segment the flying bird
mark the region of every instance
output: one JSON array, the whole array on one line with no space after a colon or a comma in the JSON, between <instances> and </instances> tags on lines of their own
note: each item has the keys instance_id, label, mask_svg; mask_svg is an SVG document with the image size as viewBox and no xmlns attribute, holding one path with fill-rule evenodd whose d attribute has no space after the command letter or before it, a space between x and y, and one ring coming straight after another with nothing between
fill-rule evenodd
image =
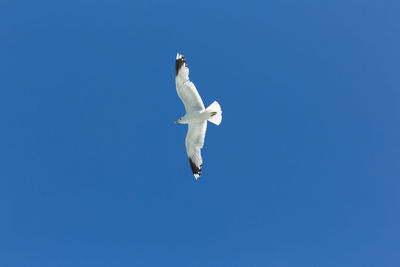
<instances>
[{"instance_id":1,"label":"flying bird","mask_svg":"<svg viewBox=\"0 0 400 267\"><path fill-rule=\"evenodd\" d=\"M179 118L175 123L188 124L188 131L186 136L185 143L191 169L196 180L201 176L202 170L202 163L201 149L203 147L207 125L207 120L217 125L221 124L222 116L222 111L218 102L214 101L209 107L205 108L202 100L194 84L189 79L189 70L184 56L178 53L176 59L175 67L176 83L176 87L177 93L185 107L186 113L183 117Z\"/></svg>"}]
</instances>

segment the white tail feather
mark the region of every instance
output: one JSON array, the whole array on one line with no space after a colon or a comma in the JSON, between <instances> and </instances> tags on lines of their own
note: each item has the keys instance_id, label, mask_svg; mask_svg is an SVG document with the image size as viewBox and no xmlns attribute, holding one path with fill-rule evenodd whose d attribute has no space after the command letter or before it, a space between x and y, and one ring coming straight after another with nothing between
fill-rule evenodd
<instances>
[{"instance_id":1,"label":"white tail feather","mask_svg":"<svg viewBox=\"0 0 400 267\"><path fill-rule=\"evenodd\" d=\"M214 101L206 110L207 112L212 113L217 113L213 115L207 120L209 121L217 125L218 125L221 123L222 119L222 111L220 106L218 102L216 101Z\"/></svg>"}]
</instances>

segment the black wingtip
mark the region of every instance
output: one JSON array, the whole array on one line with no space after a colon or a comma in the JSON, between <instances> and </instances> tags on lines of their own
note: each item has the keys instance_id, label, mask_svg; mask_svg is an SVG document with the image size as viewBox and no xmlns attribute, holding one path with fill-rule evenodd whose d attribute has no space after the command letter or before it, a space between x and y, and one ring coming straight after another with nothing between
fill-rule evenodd
<instances>
[{"instance_id":1,"label":"black wingtip","mask_svg":"<svg viewBox=\"0 0 400 267\"><path fill-rule=\"evenodd\" d=\"M183 55L184 54L178 53L178 54L182 56L176 59L175 72L176 76L177 76L179 71L182 66L186 65L186 61Z\"/></svg>"},{"instance_id":2,"label":"black wingtip","mask_svg":"<svg viewBox=\"0 0 400 267\"><path fill-rule=\"evenodd\" d=\"M195 176L197 180L201 175L202 171L202 163L199 167L195 165L191 159L189 157L189 161L192 171L192 172Z\"/></svg>"}]
</instances>

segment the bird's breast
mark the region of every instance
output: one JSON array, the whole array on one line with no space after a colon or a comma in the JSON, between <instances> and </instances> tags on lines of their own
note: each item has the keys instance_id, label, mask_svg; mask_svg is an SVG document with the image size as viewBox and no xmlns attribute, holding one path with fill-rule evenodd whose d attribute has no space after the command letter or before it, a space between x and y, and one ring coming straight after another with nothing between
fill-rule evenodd
<instances>
[{"instance_id":1,"label":"bird's breast","mask_svg":"<svg viewBox=\"0 0 400 267\"><path fill-rule=\"evenodd\" d=\"M203 111L197 111L199 112L194 112L188 113L185 115L183 119L189 123L197 123L202 122L208 119L209 115L207 114Z\"/></svg>"}]
</instances>

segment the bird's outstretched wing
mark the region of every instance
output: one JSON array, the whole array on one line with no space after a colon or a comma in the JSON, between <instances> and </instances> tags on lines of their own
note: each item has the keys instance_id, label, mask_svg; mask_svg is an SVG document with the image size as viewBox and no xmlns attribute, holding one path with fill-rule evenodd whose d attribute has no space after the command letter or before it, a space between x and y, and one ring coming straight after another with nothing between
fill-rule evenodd
<instances>
[{"instance_id":1,"label":"bird's outstretched wing","mask_svg":"<svg viewBox=\"0 0 400 267\"><path fill-rule=\"evenodd\" d=\"M188 126L188 130L185 142L186 146L187 153L192 171L196 179L197 180L201 175L202 169L202 165L201 148L203 147L207 125L207 121L199 123L190 123Z\"/></svg>"},{"instance_id":2,"label":"bird's outstretched wing","mask_svg":"<svg viewBox=\"0 0 400 267\"><path fill-rule=\"evenodd\" d=\"M176 87L177 93L184 105L187 113L195 111L200 111L204 110L204 105L200 96L195 86L189 79L189 70L186 63L184 56L178 53L176 59L175 71L176 77Z\"/></svg>"}]
</instances>

